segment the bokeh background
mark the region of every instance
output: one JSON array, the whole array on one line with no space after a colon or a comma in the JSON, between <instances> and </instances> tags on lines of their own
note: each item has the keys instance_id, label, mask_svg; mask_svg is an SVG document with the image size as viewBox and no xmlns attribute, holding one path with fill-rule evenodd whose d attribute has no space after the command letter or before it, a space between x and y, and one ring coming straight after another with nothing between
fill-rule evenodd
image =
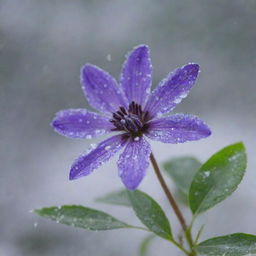
<instances>
[{"instance_id":1,"label":"bokeh background","mask_svg":"<svg viewBox=\"0 0 256 256\"><path fill-rule=\"evenodd\" d=\"M153 143L153 150L160 162L175 156L193 155L204 161L213 153L227 145L240 140L244 141L248 154L248 167L246 176L236 192L228 199L200 217L196 225L207 223L203 238L240 231L256 234L255 212L256 208L256 190L255 125L256 95L255 91L256 55L255 45L256 39L256 0L202 0L194 1L164 0L160 1L148 0L129 0L125 1L113 0L78 0L74 1L60 0L0 0L0 158L1 162L0 191L0 256L37 256L46 255L85 256L89 255L120 256L137 255L138 242L146 235L142 231L124 230L101 232L89 232L64 226L40 218L29 212L34 208L45 206L68 204L81 204L107 211L123 220L132 223L139 223L131 210L120 207L112 207L95 203L94 198L122 187L114 159L88 177L71 182L68 179L69 168L74 159L92 143L99 141L71 140L60 136L53 131L49 124L56 111L67 108L79 108L88 107L81 90L79 82L80 67L87 62L93 63L105 69L118 78L125 53L138 44L145 43L150 45L154 70L154 85L171 70L192 61L200 63L202 71L197 84L186 99L174 111L196 114L206 121L212 129L213 133L211 137L203 141L177 145ZM169 207L151 168L140 188L149 193L160 202L170 218L174 231L180 231L176 219ZM152 245L150 255L181 255L178 251L165 241L156 239ZM188 219L191 214L185 209Z\"/></svg>"}]
</instances>

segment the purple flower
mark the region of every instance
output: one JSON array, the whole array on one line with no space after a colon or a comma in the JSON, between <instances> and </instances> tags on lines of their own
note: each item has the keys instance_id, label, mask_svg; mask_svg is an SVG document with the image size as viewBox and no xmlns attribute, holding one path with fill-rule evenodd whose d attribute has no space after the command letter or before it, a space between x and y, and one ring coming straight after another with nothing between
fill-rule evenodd
<instances>
[{"instance_id":1,"label":"purple flower","mask_svg":"<svg viewBox=\"0 0 256 256\"><path fill-rule=\"evenodd\" d=\"M196 80L199 70L199 64L190 63L177 69L160 82L156 89L150 92L152 77L152 68L148 45L139 45L128 56L123 66L119 85L111 75L103 70L91 64L86 64L81 70L81 81L83 91L90 105L101 113L100 114L91 112L85 109L73 109L63 110L57 113L52 125L59 134L72 138L84 138L89 139L104 134L117 132L117 134L101 142L89 152L80 156L73 164L70 171L70 180L76 179L87 175L107 161L124 147L117 163L120 177L127 188L132 190L136 189L145 175L151 152L151 148L146 138L172 144L198 140L209 136L211 132L207 125L201 120L195 116L186 114L177 114L161 117L163 115L172 111L181 100L186 97Z\"/></svg>"}]
</instances>

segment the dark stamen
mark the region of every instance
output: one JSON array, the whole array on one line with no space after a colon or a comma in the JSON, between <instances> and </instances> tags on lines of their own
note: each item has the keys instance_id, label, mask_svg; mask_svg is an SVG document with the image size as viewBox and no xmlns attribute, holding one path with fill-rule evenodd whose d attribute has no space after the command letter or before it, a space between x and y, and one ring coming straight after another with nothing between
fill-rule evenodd
<instances>
[{"instance_id":1,"label":"dark stamen","mask_svg":"<svg viewBox=\"0 0 256 256\"><path fill-rule=\"evenodd\" d=\"M135 102L133 100L130 105L131 105L131 111L128 112L134 113L135 107Z\"/></svg>"},{"instance_id":2,"label":"dark stamen","mask_svg":"<svg viewBox=\"0 0 256 256\"><path fill-rule=\"evenodd\" d=\"M138 104L133 101L129 104L128 110L121 106L117 112L113 113L113 117L114 118L109 121L116 127L111 130L116 131L123 131L127 132L127 136L137 137L138 136L142 136L142 135L148 128L148 126L146 122L149 120L149 113L147 112L143 112L141 105Z\"/></svg>"},{"instance_id":3,"label":"dark stamen","mask_svg":"<svg viewBox=\"0 0 256 256\"><path fill-rule=\"evenodd\" d=\"M141 105L139 105L138 110L138 114L141 118L142 113L142 109Z\"/></svg>"},{"instance_id":4,"label":"dark stamen","mask_svg":"<svg viewBox=\"0 0 256 256\"><path fill-rule=\"evenodd\" d=\"M126 127L129 131L134 132L138 132L138 128L134 122L132 121L134 120L127 119L126 122Z\"/></svg>"},{"instance_id":5,"label":"dark stamen","mask_svg":"<svg viewBox=\"0 0 256 256\"><path fill-rule=\"evenodd\" d=\"M149 113L148 111L147 111L143 113L143 117L142 118L144 122L148 121Z\"/></svg>"},{"instance_id":6,"label":"dark stamen","mask_svg":"<svg viewBox=\"0 0 256 256\"><path fill-rule=\"evenodd\" d=\"M123 118L124 116L124 115L121 111L117 111L117 114Z\"/></svg>"},{"instance_id":7,"label":"dark stamen","mask_svg":"<svg viewBox=\"0 0 256 256\"><path fill-rule=\"evenodd\" d=\"M142 122L138 119L134 119L134 122L138 129L139 127L139 130L142 126L143 128L143 126Z\"/></svg>"},{"instance_id":8,"label":"dark stamen","mask_svg":"<svg viewBox=\"0 0 256 256\"><path fill-rule=\"evenodd\" d=\"M138 104L135 104L135 114L139 115L138 114Z\"/></svg>"},{"instance_id":9,"label":"dark stamen","mask_svg":"<svg viewBox=\"0 0 256 256\"><path fill-rule=\"evenodd\" d=\"M113 118L119 120L119 121L123 118L118 115L119 114L114 113L113 114Z\"/></svg>"},{"instance_id":10,"label":"dark stamen","mask_svg":"<svg viewBox=\"0 0 256 256\"><path fill-rule=\"evenodd\" d=\"M124 107L120 107L121 112L125 115L127 115L127 113Z\"/></svg>"}]
</instances>

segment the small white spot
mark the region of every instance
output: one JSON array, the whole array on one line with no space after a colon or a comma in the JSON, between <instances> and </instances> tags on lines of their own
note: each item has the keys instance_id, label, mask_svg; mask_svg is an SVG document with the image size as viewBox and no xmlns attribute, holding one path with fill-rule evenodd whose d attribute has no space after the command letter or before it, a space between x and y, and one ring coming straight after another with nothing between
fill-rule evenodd
<instances>
[{"instance_id":1,"label":"small white spot","mask_svg":"<svg viewBox=\"0 0 256 256\"><path fill-rule=\"evenodd\" d=\"M188 92L182 92L184 93L180 94L181 99L182 98L186 98L188 94Z\"/></svg>"},{"instance_id":2,"label":"small white spot","mask_svg":"<svg viewBox=\"0 0 256 256\"><path fill-rule=\"evenodd\" d=\"M106 57L109 62L112 60L111 54L107 54L107 56Z\"/></svg>"},{"instance_id":3,"label":"small white spot","mask_svg":"<svg viewBox=\"0 0 256 256\"><path fill-rule=\"evenodd\" d=\"M98 146L95 144L90 144L90 148L91 150L96 148Z\"/></svg>"},{"instance_id":4,"label":"small white spot","mask_svg":"<svg viewBox=\"0 0 256 256\"><path fill-rule=\"evenodd\" d=\"M139 141L140 138L139 137L135 137L134 140L135 141Z\"/></svg>"},{"instance_id":5,"label":"small white spot","mask_svg":"<svg viewBox=\"0 0 256 256\"><path fill-rule=\"evenodd\" d=\"M182 98L176 98L174 101L175 104L179 104L181 102Z\"/></svg>"},{"instance_id":6,"label":"small white spot","mask_svg":"<svg viewBox=\"0 0 256 256\"><path fill-rule=\"evenodd\" d=\"M35 221L33 225L34 227L35 229L38 225L37 221L36 223Z\"/></svg>"},{"instance_id":7,"label":"small white spot","mask_svg":"<svg viewBox=\"0 0 256 256\"><path fill-rule=\"evenodd\" d=\"M209 177L210 176L210 172L209 171L205 171L207 172L204 172L205 177Z\"/></svg>"},{"instance_id":8,"label":"small white spot","mask_svg":"<svg viewBox=\"0 0 256 256\"><path fill-rule=\"evenodd\" d=\"M105 150L109 150L111 147L112 146L107 146L106 145Z\"/></svg>"},{"instance_id":9,"label":"small white spot","mask_svg":"<svg viewBox=\"0 0 256 256\"><path fill-rule=\"evenodd\" d=\"M104 132L104 130L96 129L95 132L95 134L100 134Z\"/></svg>"}]
</instances>

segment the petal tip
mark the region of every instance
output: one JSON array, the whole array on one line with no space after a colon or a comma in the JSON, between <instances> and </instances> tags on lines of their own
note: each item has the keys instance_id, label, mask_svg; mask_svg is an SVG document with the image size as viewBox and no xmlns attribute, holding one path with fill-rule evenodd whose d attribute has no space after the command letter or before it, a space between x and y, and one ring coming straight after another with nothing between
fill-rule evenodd
<instances>
[{"instance_id":1,"label":"petal tip","mask_svg":"<svg viewBox=\"0 0 256 256\"><path fill-rule=\"evenodd\" d=\"M81 75L82 76L88 74L88 72L92 71L93 70L97 69L98 68L94 65L90 63L86 63L86 64L82 66L80 71Z\"/></svg>"},{"instance_id":2,"label":"petal tip","mask_svg":"<svg viewBox=\"0 0 256 256\"><path fill-rule=\"evenodd\" d=\"M144 50L149 50L149 46L145 44L138 44L140 45L137 45L132 49L135 50L139 49Z\"/></svg>"},{"instance_id":3,"label":"petal tip","mask_svg":"<svg viewBox=\"0 0 256 256\"><path fill-rule=\"evenodd\" d=\"M132 191L137 189L141 181L137 182L139 183L128 183L130 184L126 183L126 185L124 182L124 184L127 189Z\"/></svg>"},{"instance_id":4,"label":"petal tip","mask_svg":"<svg viewBox=\"0 0 256 256\"><path fill-rule=\"evenodd\" d=\"M202 125L203 125L202 129L201 134L202 137L200 138L206 138L210 136L211 136L212 132L208 125L204 122L202 120Z\"/></svg>"},{"instance_id":5,"label":"petal tip","mask_svg":"<svg viewBox=\"0 0 256 256\"><path fill-rule=\"evenodd\" d=\"M60 134L61 134L61 129L62 131L63 127L62 123L60 119L62 116L63 118L64 112L63 110L59 111L55 114L55 116L51 122L50 121L50 125L54 130L54 131Z\"/></svg>"},{"instance_id":6,"label":"petal tip","mask_svg":"<svg viewBox=\"0 0 256 256\"><path fill-rule=\"evenodd\" d=\"M138 56L136 57L145 56L149 56L150 53L148 52L150 51L148 45L142 44L135 46L131 51L127 53L126 57L127 61L130 57Z\"/></svg>"},{"instance_id":7,"label":"petal tip","mask_svg":"<svg viewBox=\"0 0 256 256\"><path fill-rule=\"evenodd\" d=\"M75 179L71 173L69 175L69 179L70 181Z\"/></svg>"},{"instance_id":8,"label":"petal tip","mask_svg":"<svg viewBox=\"0 0 256 256\"><path fill-rule=\"evenodd\" d=\"M210 128L208 126L208 129L206 131L206 137L208 137L212 135L212 132Z\"/></svg>"},{"instance_id":9,"label":"petal tip","mask_svg":"<svg viewBox=\"0 0 256 256\"><path fill-rule=\"evenodd\" d=\"M200 69L200 68L199 64L191 62L192 63L189 63L183 67L186 68L187 68L192 72L198 73Z\"/></svg>"},{"instance_id":10,"label":"petal tip","mask_svg":"<svg viewBox=\"0 0 256 256\"><path fill-rule=\"evenodd\" d=\"M57 120L57 116L50 122L50 126L54 129L54 131L59 133L60 128L61 130L61 125L59 121Z\"/></svg>"},{"instance_id":11,"label":"petal tip","mask_svg":"<svg viewBox=\"0 0 256 256\"><path fill-rule=\"evenodd\" d=\"M48 124L53 128L55 128L55 126L56 120L54 119Z\"/></svg>"},{"instance_id":12,"label":"petal tip","mask_svg":"<svg viewBox=\"0 0 256 256\"><path fill-rule=\"evenodd\" d=\"M69 180L74 180L79 178L80 177L79 173L77 173L73 165L70 170L69 176Z\"/></svg>"}]
</instances>

